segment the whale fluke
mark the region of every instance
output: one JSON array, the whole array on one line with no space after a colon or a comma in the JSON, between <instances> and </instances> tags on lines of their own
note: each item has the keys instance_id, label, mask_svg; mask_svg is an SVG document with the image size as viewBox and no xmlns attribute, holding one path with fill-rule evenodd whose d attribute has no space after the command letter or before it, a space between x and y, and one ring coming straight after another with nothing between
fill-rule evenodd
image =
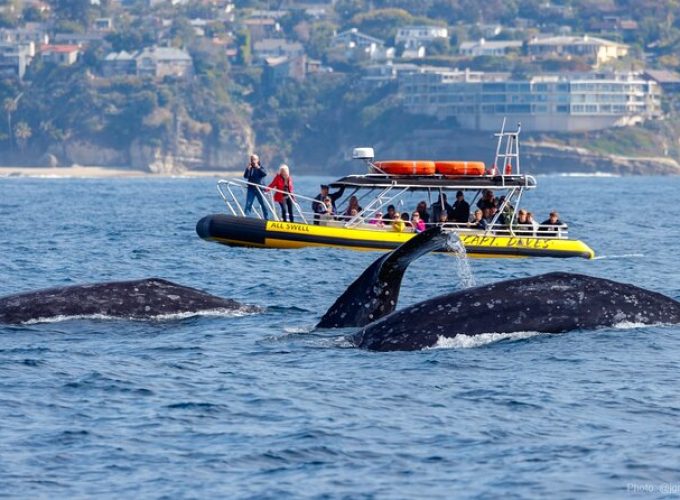
<instances>
[{"instance_id":1,"label":"whale fluke","mask_svg":"<svg viewBox=\"0 0 680 500\"><path fill-rule=\"evenodd\" d=\"M351 340L357 347L378 351L415 350L435 346L440 338L452 338L459 334L470 335L532 331L548 333L558 333L581 329L592 329L624 323L643 324L680 324L680 302L660 294L631 285L585 275L556 272L527 278L509 280L454 292L412 305L368 325L352 336Z\"/></svg>"},{"instance_id":2,"label":"whale fluke","mask_svg":"<svg viewBox=\"0 0 680 500\"><path fill-rule=\"evenodd\" d=\"M345 291L328 310L317 324L317 328L330 328L364 326L394 311L398 300L403 275L410 263L429 252L446 249L449 237L455 237L455 235L444 233L440 227L433 227L415 236L391 252L382 256L372 263Z\"/></svg>"},{"instance_id":3,"label":"whale fluke","mask_svg":"<svg viewBox=\"0 0 680 500\"><path fill-rule=\"evenodd\" d=\"M99 316L132 319L147 319L161 316L186 313L197 313L217 310L251 312L256 312L260 308L241 304L233 300L220 298L190 287L179 285L163 279L151 278L140 280L102 283L50 288L27 293L12 295L0 298L0 323L15 324L61 317Z\"/></svg>"}]
</instances>

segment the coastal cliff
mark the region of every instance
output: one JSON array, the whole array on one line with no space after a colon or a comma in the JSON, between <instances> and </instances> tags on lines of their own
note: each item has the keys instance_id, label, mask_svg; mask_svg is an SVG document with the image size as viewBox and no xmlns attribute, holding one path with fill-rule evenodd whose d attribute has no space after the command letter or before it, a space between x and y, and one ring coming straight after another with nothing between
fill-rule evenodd
<instances>
[{"instance_id":1,"label":"coastal cliff","mask_svg":"<svg viewBox=\"0 0 680 500\"><path fill-rule=\"evenodd\" d=\"M255 130L245 122L237 122L216 137L212 134L196 135L177 133L161 141L136 138L129 145L118 148L92 140L70 139L49 146L46 152L35 151L22 162L17 162L10 157L4 157L8 165L34 165L46 167L80 165L124 169L164 175L175 175L188 172L240 170L250 153L259 152L265 164L274 165L284 161L290 163L296 173L338 175L349 172L364 172L364 164L350 160L353 147L372 146L378 159L448 159L484 161L488 167L493 163L496 144L494 134L452 129L412 130L398 134L373 130L361 133L338 135L333 142L323 137L306 136L304 143L291 148L290 157L283 156L280 150L268 143L258 144ZM671 155L674 151L658 151L662 148L651 146L634 148L636 155L620 147L621 154L599 150L587 146L599 144L601 138L581 138L580 142L571 138L523 134L521 144L521 165L524 172L535 174L575 173L588 174L602 173L620 175L680 175L680 163ZM619 142L624 143L626 138L622 137ZM363 137L375 137L375 141Z\"/></svg>"},{"instance_id":2,"label":"coastal cliff","mask_svg":"<svg viewBox=\"0 0 680 500\"><path fill-rule=\"evenodd\" d=\"M129 147L117 149L89 141L81 140L70 140L51 146L38 163L42 166L60 166L65 167L77 165L124 168L165 175L173 175L195 170L229 171L241 168L249 154L254 150L254 136L251 128L234 129L218 142L209 140L180 138L171 146L160 145L155 142L149 142L138 139L133 140Z\"/></svg>"}]
</instances>

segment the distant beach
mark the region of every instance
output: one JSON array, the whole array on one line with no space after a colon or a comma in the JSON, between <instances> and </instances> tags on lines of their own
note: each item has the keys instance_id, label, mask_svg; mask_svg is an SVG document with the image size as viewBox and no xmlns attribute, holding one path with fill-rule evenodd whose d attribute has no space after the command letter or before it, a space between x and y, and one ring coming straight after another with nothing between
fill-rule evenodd
<instances>
[{"instance_id":1,"label":"distant beach","mask_svg":"<svg viewBox=\"0 0 680 500\"><path fill-rule=\"evenodd\" d=\"M230 177L241 174L241 172L233 171L188 171L175 173L161 174L153 173L146 171L124 168L85 166L74 166L70 167L0 167L0 177L30 177L53 178L119 178L142 177Z\"/></svg>"}]
</instances>

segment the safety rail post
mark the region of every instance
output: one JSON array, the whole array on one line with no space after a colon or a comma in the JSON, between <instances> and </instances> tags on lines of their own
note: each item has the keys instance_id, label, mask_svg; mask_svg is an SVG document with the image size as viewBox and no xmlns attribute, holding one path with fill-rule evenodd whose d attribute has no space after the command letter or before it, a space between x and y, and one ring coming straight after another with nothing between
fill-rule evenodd
<instances>
[{"instance_id":1,"label":"safety rail post","mask_svg":"<svg viewBox=\"0 0 680 500\"><path fill-rule=\"evenodd\" d=\"M387 203L391 202L405 192L409 190L407 186L393 195L393 196L386 198L386 196L394 187L394 183L385 189L363 210L345 223L345 227L349 227L356 226L359 222L375 215L378 210Z\"/></svg>"}]
</instances>

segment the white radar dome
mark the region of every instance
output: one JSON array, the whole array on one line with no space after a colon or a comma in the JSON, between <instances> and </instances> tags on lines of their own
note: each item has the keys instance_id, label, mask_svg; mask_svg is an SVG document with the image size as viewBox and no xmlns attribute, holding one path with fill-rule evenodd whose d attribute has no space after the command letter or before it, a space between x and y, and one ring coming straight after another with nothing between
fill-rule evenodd
<instances>
[{"instance_id":1,"label":"white radar dome","mask_svg":"<svg viewBox=\"0 0 680 500\"><path fill-rule=\"evenodd\" d=\"M367 147L362 147L358 148L354 148L353 153L353 159L357 160L372 160L374 157L374 152L373 148Z\"/></svg>"}]
</instances>

